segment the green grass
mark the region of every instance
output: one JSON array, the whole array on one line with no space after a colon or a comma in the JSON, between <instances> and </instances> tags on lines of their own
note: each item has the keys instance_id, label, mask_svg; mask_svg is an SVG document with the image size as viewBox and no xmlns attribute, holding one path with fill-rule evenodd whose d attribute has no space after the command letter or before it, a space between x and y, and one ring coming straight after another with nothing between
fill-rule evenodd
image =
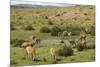
<instances>
[{"instance_id":1,"label":"green grass","mask_svg":"<svg viewBox=\"0 0 100 67\"><path fill-rule=\"evenodd\" d=\"M61 48L60 39L57 37L51 36L48 34L45 35L49 35L47 36L44 35L46 34L41 33L36 34L35 32L34 35L40 35L37 37L42 37L44 36L44 38L43 38L41 43L39 48L38 46L37 49L37 54L38 58L42 61L34 62L29 60L25 60L25 53L23 48L17 47L12 47L11 45L11 59L12 59L18 64L14 64L14 66L16 65L20 66L18 65L33 65L48 64L52 64L52 59L50 55L50 50L49 52L50 48L54 47L52 48L57 48L57 49ZM74 55L72 56L65 57L59 56L57 57L61 59L61 61L57 61L57 63L69 63L84 62L88 62L95 61L95 58L93 57L95 54L95 49L89 49L82 51L78 52L74 52ZM32 31L14 31L10 33L13 34L11 39L22 39L26 38L30 35L34 33ZM88 43L86 44L90 44L88 45L95 43L94 36L92 36L88 35L87 39ZM68 45L68 40L71 39L77 39L78 36L73 36L70 38L65 39L65 41ZM46 58L47 60L47 62L45 62L44 63L43 58Z\"/></svg>"},{"instance_id":2,"label":"green grass","mask_svg":"<svg viewBox=\"0 0 100 67\"><path fill-rule=\"evenodd\" d=\"M24 54L23 50L24 51L22 48L18 48L18 47L11 48L11 59L15 59L13 60L17 62L18 63L14 65L35 65L48 64L52 64L52 61L49 50L50 47L46 47L48 46L45 47L37 48L37 53L38 57L41 61L36 62L38 61L34 62L29 60L22 59L25 58ZM93 49L88 49L90 50L86 50L79 52L75 52L73 56L63 57L59 56L57 57L61 59L61 61L57 61L57 63L71 63L84 62L91 62L95 61L95 58L93 57L95 54L95 50ZM47 62L42 61L43 58L47 58Z\"/></svg>"}]
</instances>

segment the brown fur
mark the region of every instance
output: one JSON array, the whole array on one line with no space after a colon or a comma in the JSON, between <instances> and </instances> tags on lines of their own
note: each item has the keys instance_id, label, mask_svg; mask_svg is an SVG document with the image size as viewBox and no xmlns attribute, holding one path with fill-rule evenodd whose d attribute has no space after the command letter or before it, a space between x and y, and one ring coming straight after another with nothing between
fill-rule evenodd
<instances>
[{"instance_id":1,"label":"brown fur","mask_svg":"<svg viewBox=\"0 0 100 67\"><path fill-rule=\"evenodd\" d=\"M51 48L50 51L52 57L54 61L56 61L56 57L57 49L55 48Z\"/></svg>"},{"instance_id":2,"label":"brown fur","mask_svg":"<svg viewBox=\"0 0 100 67\"><path fill-rule=\"evenodd\" d=\"M30 36L28 41L24 41L26 42L22 43L21 48L22 46L25 50L28 57L28 58L32 58L30 59L35 60L36 54L35 44L38 43L40 43L40 39L39 39L32 35L33 36ZM34 47L33 48L33 46L34 46Z\"/></svg>"},{"instance_id":3,"label":"brown fur","mask_svg":"<svg viewBox=\"0 0 100 67\"><path fill-rule=\"evenodd\" d=\"M27 57L32 60L34 60L36 57L36 49L34 47L28 46L25 48L27 55Z\"/></svg>"},{"instance_id":4,"label":"brown fur","mask_svg":"<svg viewBox=\"0 0 100 67\"><path fill-rule=\"evenodd\" d=\"M26 48L28 46L34 46L35 44L35 42L33 41L31 42L26 42L22 43L21 47Z\"/></svg>"},{"instance_id":5,"label":"brown fur","mask_svg":"<svg viewBox=\"0 0 100 67\"><path fill-rule=\"evenodd\" d=\"M80 37L78 41L78 44L80 44L86 47L86 36L84 35Z\"/></svg>"}]
</instances>

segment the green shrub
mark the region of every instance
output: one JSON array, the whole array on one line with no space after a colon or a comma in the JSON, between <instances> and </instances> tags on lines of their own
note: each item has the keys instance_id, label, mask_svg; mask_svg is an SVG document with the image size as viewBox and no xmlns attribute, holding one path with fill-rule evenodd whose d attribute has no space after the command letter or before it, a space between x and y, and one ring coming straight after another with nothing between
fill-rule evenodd
<instances>
[{"instance_id":1,"label":"green shrub","mask_svg":"<svg viewBox=\"0 0 100 67\"><path fill-rule=\"evenodd\" d=\"M60 30L62 29L56 26L53 26L51 30L51 35L53 36L57 36L58 32L62 31Z\"/></svg>"},{"instance_id":2,"label":"green shrub","mask_svg":"<svg viewBox=\"0 0 100 67\"><path fill-rule=\"evenodd\" d=\"M36 30L31 26L33 25L28 25L23 29L26 30Z\"/></svg>"},{"instance_id":3,"label":"green shrub","mask_svg":"<svg viewBox=\"0 0 100 67\"><path fill-rule=\"evenodd\" d=\"M82 31L87 34L94 35L95 35L95 25L91 25L91 26L87 28L85 27L82 28Z\"/></svg>"},{"instance_id":4,"label":"green shrub","mask_svg":"<svg viewBox=\"0 0 100 67\"><path fill-rule=\"evenodd\" d=\"M45 26L43 27L41 27L40 30L41 33L50 33L51 30L47 27Z\"/></svg>"},{"instance_id":5,"label":"green shrub","mask_svg":"<svg viewBox=\"0 0 100 67\"><path fill-rule=\"evenodd\" d=\"M43 17L46 19L48 19L48 16Z\"/></svg>"},{"instance_id":6,"label":"green shrub","mask_svg":"<svg viewBox=\"0 0 100 67\"><path fill-rule=\"evenodd\" d=\"M76 47L78 51L84 51L82 50L86 49L86 46L85 46L81 44L77 44Z\"/></svg>"},{"instance_id":7,"label":"green shrub","mask_svg":"<svg viewBox=\"0 0 100 67\"><path fill-rule=\"evenodd\" d=\"M53 25L53 22L50 20L48 20L48 24L51 25Z\"/></svg>"},{"instance_id":8,"label":"green shrub","mask_svg":"<svg viewBox=\"0 0 100 67\"><path fill-rule=\"evenodd\" d=\"M68 47L64 47L58 50L58 55L61 56L66 56L64 57L69 56L73 55L73 51L71 47L70 46Z\"/></svg>"}]
</instances>

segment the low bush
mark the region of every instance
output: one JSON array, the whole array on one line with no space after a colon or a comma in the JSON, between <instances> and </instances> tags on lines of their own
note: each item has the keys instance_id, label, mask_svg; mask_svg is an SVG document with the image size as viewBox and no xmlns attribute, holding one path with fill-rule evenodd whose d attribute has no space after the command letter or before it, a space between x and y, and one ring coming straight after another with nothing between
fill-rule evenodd
<instances>
[{"instance_id":1,"label":"low bush","mask_svg":"<svg viewBox=\"0 0 100 67\"><path fill-rule=\"evenodd\" d=\"M70 46L68 47L64 47L58 50L58 55L61 56L66 56L64 57L69 56L73 55L73 51L71 47Z\"/></svg>"},{"instance_id":2,"label":"low bush","mask_svg":"<svg viewBox=\"0 0 100 67\"><path fill-rule=\"evenodd\" d=\"M53 25L53 22L50 20L48 20L48 24L51 25Z\"/></svg>"},{"instance_id":3,"label":"low bush","mask_svg":"<svg viewBox=\"0 0 100 67\"><path fill-rule=\"evenodd\" d=\"M50 28L49 28L45 26L43 27L41 27L40 30L41 33L50 33L51 32Z\"/></svg>"},{"instance_id":4,"label":"low bush","mask_svg":"<svg viewBox=\"0 0 100 67\"><path fill-rule=\"evenodd\" d=\"M23 29L26 30L36 30L31 26L33 25L28 25Z\"/></svg>"},{"instance_id":5,"label":"low bush","mask_svg":"<svg viewBox=\"0 0 100 67\"><path fill-rule=\"evenodd\" d=\"M81 44L77 44L76 47L78 51L84 51L82 50L86 49L86 46L85 46Z\"/></svg>"},{"instance_id":6,"label":"low bush","mask_svg":"<svg viewBox=\"0 0 100 67\"><path fill-rule=\"evenodd\" d=\"M57 36L59 31L60 33L62 31L60 27L56 26L53 26L51 30L51 35L53 36Z\"/></svg>"}]
</instances>

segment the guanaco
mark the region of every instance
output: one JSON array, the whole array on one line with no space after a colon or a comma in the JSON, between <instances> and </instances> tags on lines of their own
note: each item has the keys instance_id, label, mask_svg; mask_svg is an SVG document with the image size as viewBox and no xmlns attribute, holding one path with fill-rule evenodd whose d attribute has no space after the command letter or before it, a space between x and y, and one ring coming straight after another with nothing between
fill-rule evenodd
<instances>
[{"instance_id":1,"label":"guanaco","mask_svg":"<svg viewBox=\"0 0 100 67\"><path fill-rule=\"evenodd\" d=\"M76 41L74 40L69 40L69 42L72 46L72 48L75 48L76 46Z\"/></svg>"},{"instance_id":2,"label":"guanaco","mask_svg":"<svg viewBox=\"0 0 100 67\"><path fill-rule=\"evenodd\" d=\"M68 37L68 32L67 31L63 31L62 34L62 38L65 39L66 37L67 35Z\"/></svg>"},{"instance_id":3,"label":"guanaco","mask_svg":"<svg viewBox=\"0 0 100 67\"><path fill-rule=\"evenodd\" d=\"M60 37L62 37L62 32L58 32L58 37L62 38Z\"/></svg>"},{"instance_id":4,"label":"guanaco","mask_svg":"<svg viewBox=\"0 0 100 67\"><path fill-rule=\"evenodd\" d=\"M56 61L56 57L57 49L55 48L51 48L50 51L51 55L53 59L53 61Z\"/></svg>"},{"instance_id":5,"label":"guanaco","mask_svg":"<svg viewBox=\"0 0 100 67\"><path fill-rule=\"evenodd\" d=\"M80 44L84 46L85 48L86 46L86 36L84 35L80 37L78 41L78 44Z\"/></svg>"},{"instance_id":6,"label":"guanaco","mask_svg":"<svg viewBox=\"0 0 100 67\"><path fill-rule=\"evenodd\" d=\"M22 43L21 47L26 48L28 46L34 46L35 45L35 41L31 41L29 42L30 41Z\"/></svg>"},{"instance_id":7,"label":"guanaco","mask_svg":"<svg viewBox=\"0 0 100 67\"><path fill-rule=\"evenodd\" d=\"M67 33L69 37L70 36L72 35L72 32L69 32Z\"/></svg>"},{"instance_id":8,"label":"guanaco","mask_svg":"<svg viewBox=\"0 0 100 67\"><path fill-rule=\"evenodd\" d=\"M50 48L50 52L54 62L55 61L56 61L57 50L58 52L57 48ZM64 48L68 47L68 45L65 45L67 44L63 42L65 41L61 41L62 45Z\"/></svg>"},{"instance_id":9,"label":"guanaco","mask_svg":"<svg viewBox=\"0 0 100 67\"><path fill-rule=\"evenodd\" d=\"M36 49L34 47L28 46L24 49L26 50L27 57L25 57L31 60L35 60L36 58Z\"/></svg>"}]
</instances>

